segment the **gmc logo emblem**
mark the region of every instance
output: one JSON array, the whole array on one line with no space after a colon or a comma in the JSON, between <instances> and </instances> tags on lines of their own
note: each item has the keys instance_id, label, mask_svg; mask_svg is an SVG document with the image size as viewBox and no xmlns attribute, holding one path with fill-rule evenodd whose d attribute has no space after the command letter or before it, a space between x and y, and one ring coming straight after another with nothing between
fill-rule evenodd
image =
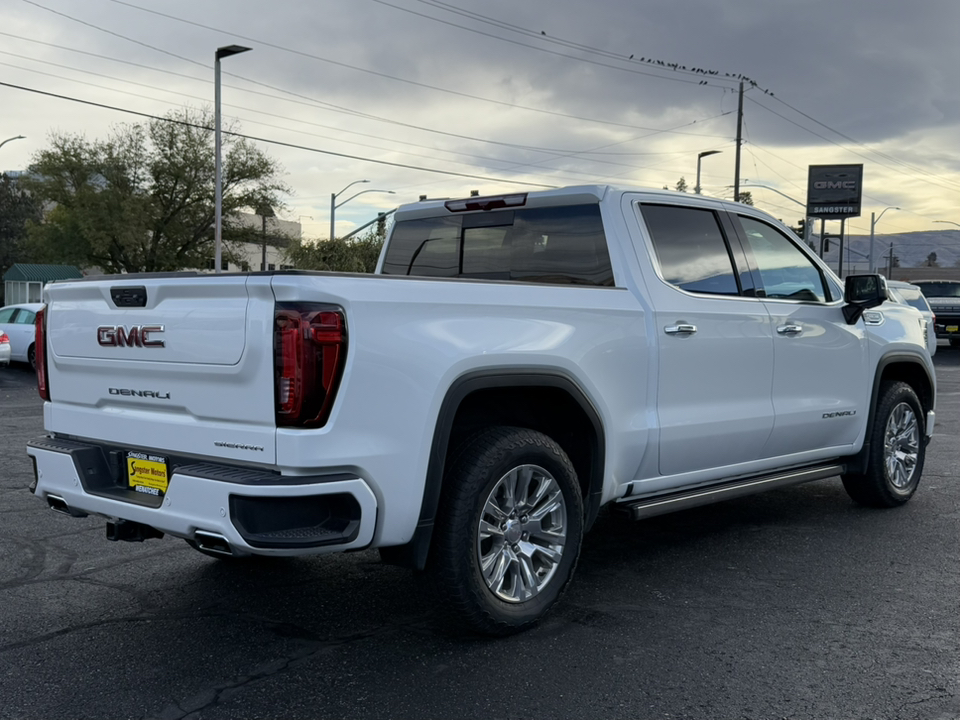
<instances>
[{"instance_id":1,"label":"gmc logo emblem","mask_svg":"<svg viewBox=\"0 0 960 720\"><path fill-rule=\"evenodd\" d=\"M153 339L149 336L164 332L164 325L149 326L143 325L134 325L128 329L122 326L101 326L97 328L97 338L99 345L106 347L155 347L160 348L165 347L164 339Z\"/></svg>"},{"instance_id":2,"label":"gmc logo emblem","mask_svg":"<svg viewBox=\"0 0 960 720\"><path fill-rule=\"evenodd\" d=\"M855 181L815 181L813 186L817 189L833 189L856 190L857 186Z\"/></svg>"}]
</instances>

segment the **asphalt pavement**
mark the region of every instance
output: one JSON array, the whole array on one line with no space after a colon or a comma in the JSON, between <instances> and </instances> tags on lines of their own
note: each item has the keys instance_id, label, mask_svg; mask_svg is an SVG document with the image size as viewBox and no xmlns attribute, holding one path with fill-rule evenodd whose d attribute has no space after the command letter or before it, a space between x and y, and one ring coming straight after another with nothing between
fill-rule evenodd
<instances>
[{"instance_id":1,"label":"asphalt pavement","mask_svg":"<svg viewBox=\"0 0 960 720\"><path fill-rule=\"evenodd\" d=\"M737 718L951 720L960 717L960 444L960 351L942 345L935 359L939 386L936 429L919 493L903 508L882 511L859 508L848 499L836 478L635 523L603 516L586 539L577 574L561 605L537 628L519 636L494 641L462 635L435 612L434 594L426 577L379 563L376 551L309 558L232 562L208 558L170 537L140 544L107 542L102 519L59 516L26 491L33 475L24 444L42 433L42 406L29 372L19 367L0 370L0 719L23 718L289 718Z\"/></svg>"}]
</instances>

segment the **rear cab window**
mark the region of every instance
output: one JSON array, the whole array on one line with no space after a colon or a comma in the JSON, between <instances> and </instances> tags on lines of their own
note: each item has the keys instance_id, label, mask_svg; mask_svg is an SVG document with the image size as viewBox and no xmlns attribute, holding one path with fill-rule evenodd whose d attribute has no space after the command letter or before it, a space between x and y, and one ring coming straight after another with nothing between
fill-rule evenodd
<instances>
[{"instance_id":1,"label":"rear cab window","mask_svg":"<svg viewBox=\"0 0 960 720\"><path fill-rule=\"evenodd\" d=\"M598 204L580 204L464 213L398 221L393 229L381 270L382 274L453 278L465 278L567 285L613 287L614 279Z\"/></svg>"}]
</instances>

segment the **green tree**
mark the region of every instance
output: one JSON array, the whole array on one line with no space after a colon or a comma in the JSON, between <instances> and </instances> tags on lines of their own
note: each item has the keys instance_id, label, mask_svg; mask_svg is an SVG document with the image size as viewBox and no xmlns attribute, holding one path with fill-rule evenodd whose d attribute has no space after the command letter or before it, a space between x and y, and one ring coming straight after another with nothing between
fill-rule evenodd
<instances>
[{"instance_id":1,"label":"green tree","mask_svg":"<svg viewBox=\"0 0 960 720\"><path fill-rule=\"evenodd\" d=\"M34 253L45 261L100 267L108 272L150 272L205 267L214 254L215 164L211 116L207 112L186 110L173 113L165 119L117 127L105 141L89 141L78 135L53 135L50 147L37 153L31 166L30 190L37 199L52 206L42 223L31 228L30 238ZM275 208L283 206L279 196L288 190L280 180L280 165L248 141L227 134L224 142L222 195L224 253L230 257L232 243L245 238L233 219L235 212L268 204Z\"/></svg>"},{"instance_id":2,"label":"green tree","mask_svg":"<svg viewBox=\"0 0 960 720\"><path fill-rule=\"evenodd\" d=\"M687 192L687 183L684 177L681 177L676 184L675 189L678 192Z\"/></svg>"},{"instance_id":3,"label":"green tree","mask_svg":"<svg viewBox=\"0 0 960 720\"><path fill-rule=\"evenodd\" d=\"M742 203L751 206L755 205L754 204L751 191L741 191L737 200Z\"/></svg>"},{"instance_id":4,"label":"green tree","mask_svg":"<svg viewBox=\"0 0 960 720\"><path fill-rule=\"evenodd\" d=\"M5 174L0 174L0 279L15 262L32 262L26 242L28 224L40 221L40 215L38 206L34 199L23 189L18 181ZM0 304L2 304L3 292L2 282L0 285Z\"/></svg>"},{"instance_id":5,"label":"green tree","mask_svg":"<svg viewBox=\"0 0 960 720\"><path fill-rule=\"evenodd\" d=\"M931 267L939 267L939 264L937 260L937 252L932 252L928 254L926 261L926 266Z\"/></svg>"},{"instance_id":6,"label":"green tree","mask_svg":"<svg viewBox=\"0 0 960 720\"><path fill-rule=\"evenodd\" d=\"M321 240L311 243L301 243L288 249L287 255L292 264L299 269L305 269L344 272L372 273L376 266L383 243L383 237L374 230L361 237L348 239Z\"/></svg>"}]
</instances>

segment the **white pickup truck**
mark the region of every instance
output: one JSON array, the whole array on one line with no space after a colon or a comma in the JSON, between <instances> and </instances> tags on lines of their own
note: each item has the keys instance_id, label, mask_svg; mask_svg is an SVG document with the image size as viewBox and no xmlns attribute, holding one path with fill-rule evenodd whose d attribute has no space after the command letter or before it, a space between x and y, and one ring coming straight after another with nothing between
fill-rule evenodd
<instances>
[{"instance_id":1,"label":"white pickup truck","mask_svg":"<svg viewBox=\"0 0 960 720\"><path fill-rule=\"evenodd\" d=\"M214 557L303 555L379 547L383 560L431 571L449 607L476 631L504 635L532 625L555 603L573 575L583 535L604 505L635 519L796 483L838 476L854 501L887 508L905 503L917 489L934 423L935 377L916 309L886 301L885 281L878 275L849 276L844 284L782 224L752 207L695 195L585 185L548 191L402 205L374 276L307 272L121 275L50 284L37 326L37 363L46 434L27 447L37 469L33 492L57 512L103 515L112 540L142 540L169 534Z\"/></svg>"}]
</instances>

